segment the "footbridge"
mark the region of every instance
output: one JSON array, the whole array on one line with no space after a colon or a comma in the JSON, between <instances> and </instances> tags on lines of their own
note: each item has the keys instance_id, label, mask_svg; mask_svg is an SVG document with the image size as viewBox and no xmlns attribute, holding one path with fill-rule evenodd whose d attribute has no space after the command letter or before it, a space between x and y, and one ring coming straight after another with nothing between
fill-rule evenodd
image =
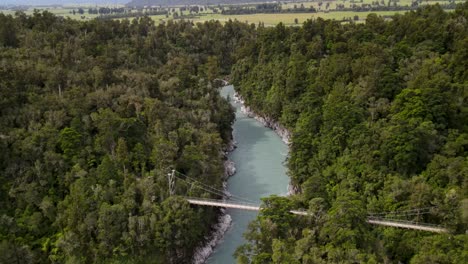
<instances>
[{"instance_id":1,"label":"footbridge","mask_svg":"<svg viewBox=\"0 0 468 264\"><path fill-rule=\"evenodd\" d=\"M260 205L253 204L249 203L236 202L232 202L228 200L203 199L190 197L186 197L186 199L190 204L208 206L237 209L253 211L260 211L261 209ZM305 211L297 210L291 210L290 213L297 215L307 215L309 214Z\"/></svg>"},{"instance_id":2,"label":"footbridge","mask_svg":"<svg viewBox=\"0 0 468 264\"><path fill-rule=\"evenodd\" d=\"M183 197L191 204L201 206L208 206L253 211L261 211L262 207L257 202L238 196L229 193L225 190L220 190L181 173L174 171L168 176L170 190L170 194L174 194L175 179L182 181L192 188L198 188L204 191L226 199L210 199L195 197ZM447 229L441 226L425 223L402 220L401 218L410 217L419 218L419 216L430 213L430 212L435 206L430 207L405 210L385 212L369 213L366 221L370 224L380 226L399 228L439 233L448 233ZM311 214L305 210L291 210L290 213L301 216L307 216Z\"/></svg>"},{"instance_id":3,"label":"footbridge","mask_svg":"<svg viewBox=\"0 0 468 264\"><path fill-rule=\"evenodd\" d=\"M374 225L384 226L389 227L409 229L416 230L432 232L437 233L446 233L449 231L445 228L434 225L400 220L391 220L383 218L369 216L367 219L367 223ZM208 206L237 209L253 211L258 211L262 210L261 206L254 204L242 202L233 202L226 200L205 199L189 197L185 197L187 201L191 204L204 206ZM306 211L300 210L292 210L289 212L296 215L307 216L310 214Z\"/></svg>"}]
</instances>

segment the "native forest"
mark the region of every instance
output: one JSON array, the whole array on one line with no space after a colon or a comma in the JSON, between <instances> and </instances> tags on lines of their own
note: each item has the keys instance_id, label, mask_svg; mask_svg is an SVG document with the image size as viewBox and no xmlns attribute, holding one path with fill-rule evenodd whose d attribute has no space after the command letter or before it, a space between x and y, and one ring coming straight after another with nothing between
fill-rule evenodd
<instances>
[{"instance_id":1,"label":"native forest","mask_svg":"<svg viewBox=\"0 0 468 264\"><path fill-rule=\"evenodd\" d=\"M0 263L135 263L178 264L191 263L196 249L206 243L221 212L219 207L191 205L184 196L223 199L183 181L172 187L167 175L173 170L214 188L223 188L227 147L231 144L235 112L228 100L220 96L219 89L227 83L232 84L247 106L258 115L274 120L292 134L285 164L293 193L287 196L272 196L261 199L261 209L244 234L245 242L234 253L237 264L284 263L288 264L363 263L460 264L468 262L468 1L448 11L437 5L429 5L389 17L369 14L363 22L311 19L294 26L257 24L231 20L196 23L187 19L158 23L146 16L126 19L95 19L83 21L60 17L46 11L0 15ZM379 216L393 212L395 219L441 227L445 232L437 233L369 224L368 217ZM297 217L289 211L300 208L308 213Z\"/></svg>"}]
</instances>

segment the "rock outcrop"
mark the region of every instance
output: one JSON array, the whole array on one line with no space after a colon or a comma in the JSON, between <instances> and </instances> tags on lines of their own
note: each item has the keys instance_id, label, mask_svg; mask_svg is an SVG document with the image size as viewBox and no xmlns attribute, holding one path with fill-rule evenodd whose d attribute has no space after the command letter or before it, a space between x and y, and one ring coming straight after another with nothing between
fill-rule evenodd
<instances>
[{"instance_id":1,"label":"rock outcrop","mask_svg":"<svg viewBox=\"0 0 468 264\"><path fill-rule=\"evenodd\" d=\"M291 134L289 130L288 130L278 122L272 118L267 116L262 116L256 113L249 107L244 104L244 100L238 93L234 93L234 100L239 103L242 104L241 109L241 111L249 117L253 118L255 119L266 127L270 128L278 134L281 138L284 143L288 145L290 144Z\"/></svg>"},{"instance_id":2,"label":"rock outcrop","mask_svg":"<svg viewBox=\"0 0 468 264\"><path fill-rule=\"evenodd\" d=\"M225 180L236 173L235 163L229 159L225 161L224 162L225 173L224 174Z\"/></svg>"}]
</instances>

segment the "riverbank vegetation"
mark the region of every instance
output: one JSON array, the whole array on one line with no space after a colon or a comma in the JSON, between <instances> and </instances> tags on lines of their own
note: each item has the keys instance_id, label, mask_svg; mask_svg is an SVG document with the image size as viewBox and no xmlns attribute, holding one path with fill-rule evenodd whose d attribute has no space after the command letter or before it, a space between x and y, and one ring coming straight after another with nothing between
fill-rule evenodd
<instances>
[{"instance_id":1,"label":"riverbank vegetation","mask_svg":"<svg viewBox=\"0 0 468 264\"><path fill-rule=\"evenodd\" d=\"M216 188L221 188L223 176L223 148L230 140L233 111L227 101L220 97L212 80L228 70L231 63L231 51L251 29L246 24L211 22L196 26L187 22L155 26L151 19L143 18L130 21L101 21L81 22L57 17L47 12L37 12L30 16L19 13L16 17L0 15L0 263L190 263L195 248L202 245L218 215L218 210L207 207L191 207L183 198L169 197L167 174L173 169ZM217 198L183 182L177 182L175 194Z\"/></svg>"},{"instance_id":2,"label":"riverbank vegetation","mask_svg":"<svg viewBox=\"0 0 468 264\"><path fill-rule=\"evenodd\" d=\"M274 118L293 132L290 156L287 163L292 183L299 191L292 202L283 198L270 198L263 201L266 208L251 225L246 237L249 242L237 251L239 263L465 263L467 258L468 237L465 233L468 228L468 53L468 4L464 3L452 13L447 13L437 6L429 6L407 14L394 16L390 22L369 14L365 24L344 24L320 19L305 22L300 28L288 27L280 24L273 28L258 28L256 36L237 50L232 75L233 83L250 107L259 114ZM442 225L450 229L450 234L437 235L423 232L373 227L365 222L369 215L423 223ZM288 212L293 207L307 208L312 216L303 218L291 217Z\"/></svg>"}]
</instances>

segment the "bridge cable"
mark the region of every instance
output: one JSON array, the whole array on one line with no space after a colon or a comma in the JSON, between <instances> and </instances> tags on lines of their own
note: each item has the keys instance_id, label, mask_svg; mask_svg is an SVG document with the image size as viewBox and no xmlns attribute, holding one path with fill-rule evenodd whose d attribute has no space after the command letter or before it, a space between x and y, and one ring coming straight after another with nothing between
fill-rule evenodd
<instances>
[{"instance_id":1,"label":"bridge cable","mask_svg":"<svg viewBox=\"0 0 468 264\"><path fill-rule=\"evenodd\" d=\"M227 195L223 192L218 191L220 190L213 190L207 189L202 186L196 184L195 187L197 187L209 193L219 196L225 197ZM230 200L232 200L238 202L246 203L256 205L258 204L252 202L252 201L240 198L234 198ZM176 178L188 184L190 184L194 181L190 182L188 181L179 177ZM230 198L232 197L227 197ZM197 183L196 181L195 183Z\"/></svg>"},{"instance_id":2,"label":"bridge cable","mask_svg":"<svg viewBox=\"0 0 468 264\"><path fill-rule=\"evenodd\" d=\"M425 211L434 208L435 208L439 206L432 206L430 207L418 208L405 210L387 211L383 212L379 212L373 213L371 212L368 214L379 215L385 214L398 213L412 212Z\"/></svg>"},{"instance_id":3,"label":"bridge cable","mask_svg":"<svg viewBox=\"0 0 468 264\"><path fill-rule=\"evenodd\" d=\"M258 202L239 196L232 194L229 192L227 192L224 190L217 189L213 187L203 183L195 179L194 178L184 174L177 171L175 172L203 186L214 191L223 193L223 196L233 197L238 199L244 201L255 204L258 204ZM181 179L182 178L175 176L179 179Z\"/></svg>"},{"instance_id":4,"label":"bridge cable","mask_svg":"<svg viewBox=\"0 0 468 264\"><path fill-rule=\"evenodd\" d=\"M196 182L205 187L211 189L215 191L220 191L224 193L224 190L221 190L213 187L209 185L205 184L201 182L196 179L184 174L177 171L175 171L176 173L181 175L195 182Z\"/></svg>"},{"instance_id":5,"label":"bridge cable","mask_svg":"<svg viewBox=\"0 0 468 264\"><path fill-rule=\"evenodd\" d=\"M195 187L197 187L204 191L215 195L229 198L231 200L239 202L246 203L254 205L258 205L259 204L253 201L230 193L223 190L217 189L213 187L203 183L189 176L177 171L174 171L180 175L186 177L186 180L176 175L176 178L188 184L196 183ZM401 217L414 216L427 214L431 213L429 210L438 206L432 206L430 207L420 208L398 211L390 211L375 213L368 213L368 217L373 217L381 219L391 219L396 220L393 218Z\"/></svg>"},{"instance_id":6,"label":"bridge cable","mask_svg":"<svg viewBox=\"0 0 468 264\"><path fill-rule=\"evenodd\" d=\"M194 187L198 187L200 189L210 193L213 194L220 196L224 196L226 195L222 192L216 190L212 190L204 188L204 187L197 184L196 182L187 180L182 178L176 177L178 179L184 182L189 185L195 184L194 185Z\"/></svg>"}]
</instances>

